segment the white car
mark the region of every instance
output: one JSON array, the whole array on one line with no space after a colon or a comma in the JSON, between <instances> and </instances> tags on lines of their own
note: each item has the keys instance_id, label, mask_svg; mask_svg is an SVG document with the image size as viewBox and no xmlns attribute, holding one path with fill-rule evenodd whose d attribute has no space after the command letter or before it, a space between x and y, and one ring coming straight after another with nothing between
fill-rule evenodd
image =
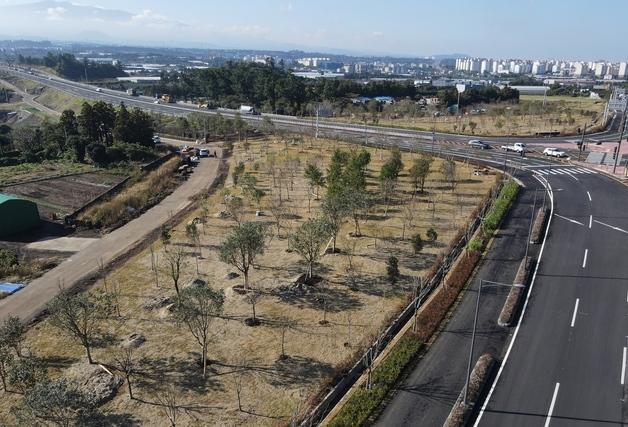
<instances>
[{"instance_id":1,"label":"white car","mask_svg":"<svg viewBox=\"0 0 628 427\"><path fill-rule=\"evenodd\" d=\"M557 157L562 158L562 157L566 157L566 153L563 151L556 148L549 147L544 149L543 154L547 156Z\"/></svg>"},{"instance_id":2,"label":"white car","mask_svg":"<svg viewBox=\"0 0 628 427\"><path fill-rule=\"evenodd\" d=\"M102 92L102 89L100 88L96 88L97 93L98 92Z\"/></svg>"},{"instance_id":3,"label":"white car","mask_svg":"<svg viewBox=\"0 0 628 427\"><path fill-rule=\"evenodd\" d=\"M203 148L199 150L199 157L209 157L209 150L205 148Z\"/></svg>"}]
</instances>

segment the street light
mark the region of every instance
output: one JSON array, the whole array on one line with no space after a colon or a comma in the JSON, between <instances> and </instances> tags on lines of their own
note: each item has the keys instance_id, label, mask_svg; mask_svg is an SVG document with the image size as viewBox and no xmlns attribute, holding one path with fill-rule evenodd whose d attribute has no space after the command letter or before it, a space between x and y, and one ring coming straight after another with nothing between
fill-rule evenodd
<instances>
[{"instance_id":1,"label":"street light","mask_svg":"<svg viewBox=\"0 0 628 427\"><path fill-rule=\"evenodd\" d=\"M613 170L613 174L615 174L618 161L618 158L621 158L621 144L624 134L626 128L627 120L626 114L628 110L628 97L625 96L624 103L625 103L622 120L623 118L623 123L621 127L621 131L618 143L617 152L617 154L614 160Z\"/></svg>"},{"instance_id":2,"label":"street light","mask_svg":"<svg viewBox=\"0 0 628 427\"><path fill-rule=\"evenodd\" d=\"M508 284L481 279L480 282L477 293L476 306L475 310L473 327L471 344L469 354L465 387L464 390L463 404L466 406L468 403L468 391L470 382L471 366L473 358L477 321L481 296L481 291L483 287L493 287L524 288L524 284Z\"/></svg>"}]
</instances>

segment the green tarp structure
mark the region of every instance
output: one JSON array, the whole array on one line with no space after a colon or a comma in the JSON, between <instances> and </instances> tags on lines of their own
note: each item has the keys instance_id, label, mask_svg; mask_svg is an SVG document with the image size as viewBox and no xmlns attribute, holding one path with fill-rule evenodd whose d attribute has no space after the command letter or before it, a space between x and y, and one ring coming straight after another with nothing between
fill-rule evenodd
<instances>
[{"instance_id":1,"label":"green tarp structure","mask_svg":"<svg viewBox=\"0 0 628 427\"><path fill-rule=\"evenodd\" d=\"M38 226L40 222L39 212L37 206L34 202L6 194L0 194L0 237L8 236L17 233L25 231Z\"/></svg>"}]
</instances>

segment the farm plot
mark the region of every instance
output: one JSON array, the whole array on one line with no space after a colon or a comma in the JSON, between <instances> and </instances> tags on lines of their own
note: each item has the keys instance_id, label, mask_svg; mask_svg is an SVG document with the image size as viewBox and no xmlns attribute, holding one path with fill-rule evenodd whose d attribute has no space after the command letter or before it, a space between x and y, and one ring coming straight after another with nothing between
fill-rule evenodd
<instances>
[{"instance_id":1,"label":"farm plot","mask_svg":"<svg viewBox=\"0 0 628 427\"><path fill-rule=\"evenodd\" d=\"M27 198L36 202L42 217L50 219L59 218L71 213L78 208L122 181L125 177L101 172L91 172L75 175L52 178L12 185L4 187L4 191Z\"/></svg>"}]
</instances>

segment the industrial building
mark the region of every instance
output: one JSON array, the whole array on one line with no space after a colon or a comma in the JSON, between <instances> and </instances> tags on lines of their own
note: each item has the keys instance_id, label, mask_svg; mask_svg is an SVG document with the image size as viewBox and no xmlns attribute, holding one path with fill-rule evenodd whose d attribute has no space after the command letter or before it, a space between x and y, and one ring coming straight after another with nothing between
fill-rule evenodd
<instances>
[{"instance_id":1,"label":"industrial building","mask_svg":"<svg viewBox=\"0 0 628 427\"><path fill-rule=\"evenodd\" d=\"M4 194L0 194L0 237L6 236L31 229L39 225L40 219L37 206L34 202L16 197L11 195Z\"/></svg>"}]
</instances>

